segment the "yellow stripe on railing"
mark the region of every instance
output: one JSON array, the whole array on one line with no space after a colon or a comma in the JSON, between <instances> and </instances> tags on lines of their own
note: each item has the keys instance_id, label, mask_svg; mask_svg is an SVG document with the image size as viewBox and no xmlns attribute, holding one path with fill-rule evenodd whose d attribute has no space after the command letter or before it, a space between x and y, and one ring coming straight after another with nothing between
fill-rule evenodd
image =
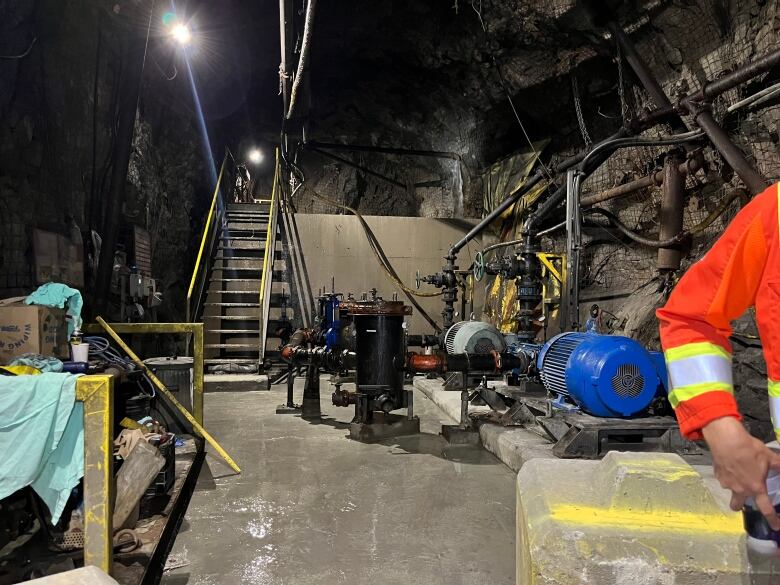
<instances>
[{"instance_id":1,"label":"yellow stripe on railing","mask_svg":"<svg viewBox=\"0 0 780 585\"><path fill-rule=\"evenodd\" d=\"M263 264L259 295L261 329L259 355L263 359L267 325L267 317L270 313L264 303L266 292L266 286L269 278L268 273L273 267L274 250L268 250L272 245L272 239L275 235L275 221L276 209L278 202L277 192L279 188L279 176L280 172L279 155L279 150L277 147L276 154L275 172L271 196L268 224L264 253L263 254ZM271 260L269 263L269 254Z\"/></svg>"},{"instance_id":2,"label":"yellow stripe on railing","mask_svg":"<svg viewBox=\"0 0 780 585\"><path fill-rule=\"evenodd\" d=\"M197 278L201 261L208 237L210 227L215 215L217 202L221 183L227 160L227 155L225 155L216 184L215 189L206 223L204 228L198 253L187 295L187 321L190 321L190 315L191 299Z\"/></svg>"}]
</instances>

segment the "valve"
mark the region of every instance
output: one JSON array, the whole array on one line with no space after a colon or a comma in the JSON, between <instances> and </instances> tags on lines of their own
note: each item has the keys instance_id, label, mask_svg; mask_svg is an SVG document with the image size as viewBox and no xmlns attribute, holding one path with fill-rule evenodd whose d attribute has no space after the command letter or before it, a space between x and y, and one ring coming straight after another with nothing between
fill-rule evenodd
<instances>
[{"instance_id":1,"label":"valve","mask_svg":"<svg viewBox=\"0 0 780 585\"><path fill-rule=\"evenodd\" d=\"M474 278L478 282L484 278L485 274L485 261L483 253L480 250L475 256L472 270Z\"/></svg>"}]
</instances>

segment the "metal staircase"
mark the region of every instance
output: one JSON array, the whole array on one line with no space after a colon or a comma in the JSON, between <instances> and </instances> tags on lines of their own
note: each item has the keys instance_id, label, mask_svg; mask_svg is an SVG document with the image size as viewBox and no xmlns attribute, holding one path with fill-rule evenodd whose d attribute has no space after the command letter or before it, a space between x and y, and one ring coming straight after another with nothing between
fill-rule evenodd
<instances>
[{"instance_id":1,"label":"metal staircase","mask_svg":"<svg viewBox=\"0 0 780 585\"><path fill-rule=\"evenodd\" d=\"M262 373L266 359L273 356L278 345L270 337L278 326L279 310L272 307L282 302L283 290L281 258L278 218L279 202L278 166L270 199L254 199L254 203L230 203L225 200L232 199L235 163L228 152L224 159L204 230L188 293L187 321L204 322L204 337L205 363L207 371L227 374Z\"/></svg>"}]
</instances>

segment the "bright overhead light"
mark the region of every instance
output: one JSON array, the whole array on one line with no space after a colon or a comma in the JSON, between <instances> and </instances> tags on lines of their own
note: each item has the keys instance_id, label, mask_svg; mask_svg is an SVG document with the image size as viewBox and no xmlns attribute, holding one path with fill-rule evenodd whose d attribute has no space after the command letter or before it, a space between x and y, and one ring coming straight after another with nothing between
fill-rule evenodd
<instances>
[{"instance_id":1,"label":"bright overhead light","mask_svg":"<svg viewBox=\"0 0 780 585\"><path fill-rule=\"evenodd\" d=\"M255 164L259 164L263 159L263 154L259 149L255 148L250 150L248 154L248 158L251 163Z\"/></svg>"},{"instance_id":2,"label":"bright overhead light","mask_svg":"<svg viewBox=\"0 0 780 585\"><path fill-rule=\"evenodd\" d=\"M186 46L190 44L192 40L192 34L189 28L186 24L179 23L173 26L170 33L172 37L178 44L182 46Z\"/></svg>"}]
</instances>

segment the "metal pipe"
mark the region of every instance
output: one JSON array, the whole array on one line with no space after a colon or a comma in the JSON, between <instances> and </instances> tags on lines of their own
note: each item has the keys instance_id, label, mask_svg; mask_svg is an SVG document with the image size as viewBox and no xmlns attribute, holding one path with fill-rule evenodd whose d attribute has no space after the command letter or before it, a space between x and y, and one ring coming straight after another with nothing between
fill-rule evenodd
<instances>
[{"instance_id":1,"label":"metal pipe","mask_svg":"<svg viewBox=\"0 0 780 585\"><path fill-rule=\"evenodd\" d=\"M361 152L370 152L408 156L417 156L437 158L444 158L461 161L462 159L461 155L455 152L449 151L437 151L392 147L388 147L334 143L314 141L307 141L302 145L307 148L315 148L333 150L343 150Z\"/></svg>"},{"instance_id":2,"label":"metal pipe","mask_svg":"<svg viewBox=\"0 0 780 585\"><path fill-rule=\"evenodd\" d=\"M329 153L316 147L309 146L309 150L315 152L320 155L342 163L357 169L367 174L403 189L408 187L404 184L389 177L388 177L359 164L353 162L348 159Z\"/></svg>"},{"instance_id":3,"label":"metal pipe","mask_svg":"<svg viewBox=\"0 0 780 585\"><path fill-rule=\"evenodd\" d=\"M659 217L660 224L659 241L665 241L678 235L683 229L683 216L685 193L685 175L680 170L678 158L670 155L665 161L663 187ZM679 246L659 248L657 258L657 268L662 271L673 271L679 269L682 255Z\"/></svg>"},{"instance_id":4,"label":"metal pipe","mask_svg":"<svg viewBox=\"0 0 780 585\"><path fill-rule=\"evenodd\" d=\"M754 169L743 153L730 139L726 132L717 123L709 110L686 99L684 103L687 109L693 114L695 122L705 133L715 147L754 195L763 191L768 185L767 181Z\"/></svg>"},{"instance_id":5,"label":"metal pipe","mask_svg":"<svg viewBox=\"0 0 780 585\"><path fill-rule=\"evenodd\" d=\"M770 52L740 68L715 80L706 83L699 91L688 98L696 102L707 101L767 71L780 64L780 48Z\"/></svg>"},{"instance_id":6,"label":"metal pipe","mask_svg":"<svg viewBox=\"0 0 780 585\"><path fill-rule=\"evenodd\" d=\"M579 273L580 255L582 246L581 233L582 217L581 219L580 192L581 182L583 175L582 171L570 170L567 175L566 194L566 229L567 233L566 252L566 271L567 277L565 285L562 290L560 326L562 332L566 330L579 331Z\"/></svg>"},{"instance_id":7,"label":"metal pipe","mask_svg":"<svg viewBox=\"0 0 780 585\"><path fill-rule=\"evenodd\" d=\"M495 208L476 225L464 236L450 248L449 254L454 256L467 244L520 199L524 195L540 182L544 176L540 171L527 180L525 184L516 192L505 200Z\"/></svg>"},{"instance_id":8,"label":"metal pipe","mask_svg":"<svg viewBox=\"0 0 780 585\"><path fill-rule=\"evenodd\" d=\"M581 199L581 207L588 207L606 201L628 195L645 188L656 187L660 187L663 183L665 171L662 169L635 180L600 192ZM704 166L701 157L694 157L680 164L678 168L680 173L687 174L694 174Z\"/></svg>"},{"instance_id":9,"label":"metal pipe","mask_svg":"<svg viewBox=\"0 0 780 585\"><path fill-rule=\"evenodd\" d=\"M670 123L675 133L685 132L687 128L680 116L672 110L672 104L660 85L621 26L613 22L608 26L611 32L619 43L626 60L658 108L667 110L670 117Z\"/></svg>"}]
</instances>

